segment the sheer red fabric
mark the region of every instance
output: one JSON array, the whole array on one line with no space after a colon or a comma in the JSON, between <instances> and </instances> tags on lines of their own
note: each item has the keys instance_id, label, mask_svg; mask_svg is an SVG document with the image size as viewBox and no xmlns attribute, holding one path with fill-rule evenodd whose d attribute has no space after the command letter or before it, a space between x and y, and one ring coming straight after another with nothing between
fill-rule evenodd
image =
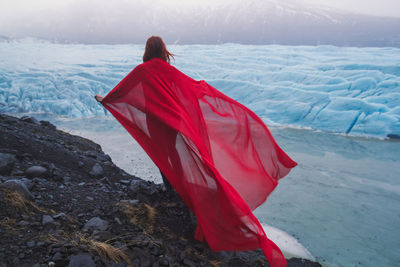
<instances>
[{"instance_id":1,"label":"sheer red fabric","mask_svg":"<svg viewBox=\"0 0 400 267\"><path fill-rule=\"evenodd\" d=\"M138 66L130 73L103 99L102 103L138 142L168 179L179 195L196 216L198 224L195 236L198 240L207 242L213 251L234 250L243 251L261 248L272 266L285 266L286 262L279 248L267 238L261 225L251 211L263 203L276 186L279 179L285 176L297 164L279 147L261 119L246 107L225 95L203 81L196 81L160 59L155 58Z\"/></svg>"}]
</instances>

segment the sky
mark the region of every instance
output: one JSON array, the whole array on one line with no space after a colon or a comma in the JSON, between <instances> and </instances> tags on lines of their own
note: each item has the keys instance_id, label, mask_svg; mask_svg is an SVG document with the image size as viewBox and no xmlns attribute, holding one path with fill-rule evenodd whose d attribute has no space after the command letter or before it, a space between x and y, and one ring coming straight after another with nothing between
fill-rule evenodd
<instances>
[{"instance_id":1,"label":"sky","mask_svg":"<svg viewBox=\"0 0 400 267\"><path fill-rule=\"evenodd\" d=\"M157 25L165 26L160 34L168 36L166 23L171 23L172 27L186 27L186 29L172 29L180 32L180 36L192 34L187 29L189 23L196 20L197 25L203 24L220 23L216 19L208 21L203 19L209 15L211 9L223 6L219 10L220 14L231 6L239 7L236 12L232 12L231 17L240 14L240 3L259 2L263 3L270 2L276 6L286 3L291 3L295 6L314 5L319 6L323 5L348 12L400 18L400 0L270 0L33 0L0 0L0 35L11 37L21 37L30 36L48 39L69 40L80 42L99 43L105 38L117 40L123 43L135 41L137 39L123 39L134 30L138 40L148 35L148 32L153 32ZM251 11L241 23L245 24L252 19ZM228 16L220 19L225 20L233 19ZM210 26L203 31L210 32ZM181 20L181 24L174 23ZM203 22L199 22L202 18Z\"/></svg>"}]
</instances>

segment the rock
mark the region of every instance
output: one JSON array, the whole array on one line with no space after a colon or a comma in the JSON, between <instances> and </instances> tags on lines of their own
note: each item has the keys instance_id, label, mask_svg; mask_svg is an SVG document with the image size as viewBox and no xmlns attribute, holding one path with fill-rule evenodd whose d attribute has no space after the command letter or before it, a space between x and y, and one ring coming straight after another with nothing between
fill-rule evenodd
<instances>
[{"instance_id":1,"label":"rock","mask_svg":"<svg viewBox=\"0 0 400 267\"><path fill-rule=\"evenodd\" d=\"M296 258L289 258L291 259L287 260L287 266L290 267L322 267L322 265L316 262L311 261L306 259Z\"/></svg>"},{"instance_id":2,"label":"rock","mask_svg":"<svg viewBox=\"0 0 400 267\"><path fill-rule=\"evenodd\" d=\"M62 254L59 252L57 252L52 258L52 260L56 262L61 260L62 258Z\"/></svg>"},{"instance_id":3,"label":"rock","mask_svg":"<svg viewBox=\"0 0 400 267\"><path fill-rule=\"evenodd\" d=\"M31 123L39 125L39 123L36 118L27 116L23 116L19 119L25 122Z\"/></svg>"},{"instance_id":4,"label":"rock","mask_svg":"<svg viewBox=\"0 0 400 267\"><path fill-rule=\"evenodd\" d=\"M53 218L51 216L47 215L43 215L42 220L42 225L53 224L55 224L55 222Z\"/></svg>"},{"instance_id":5,"label":"rock","mask_svg":"<svg viewBox=\"0 0 400 267\"><path fill-rule=\"evenodd\" d=\"M66 216L65 213L62 212L62 213L57 214L52 216L53 218L54 219L55 219Z\"/></svg>"},{"instance_id":6,"label":"rock","mask_svg":"<svg viewBox=\"0 0 400 267\"><path fill-rule=\"evenodd\" d=\"M63 179L64 183L67 184L71 182L71 177L68 176L64 176Z\"/></svg>"},{"instance_id":7,"label":"rock","mask_svg":"<svg viewBox=\"0 0 400 267\"><path fill-rule=\"evenodd\" d=\"M36 245L35 241L29 241L26 243L27 247L31 248L35 246Z\"/></svg>"},{"instance_id":8,"label":"rock","mask_svg":"<svg viewBox=\"0 0 400 267\"><path fill-rule=\"evenodd\" d=\"M46 174L47 170L47 169L41 166L32 166L25 170L25 174L29 177L31 178L36 177L42 177Z\"/></svg>"},{"instance_id":9,"label":"rock","mask_svg":"<svg viewBox=\"0 0 400 267\"><path fill-rule=\"evenodd\" d=\"M25 184L21 180L11 179L13 180L8 180L0 185L0 186L11 189L16 191L25 198L28 199L33 199L34 197Z\"/></svg>"},{"instance_id":10,"label":"rock","mask_svg":"<svg viewBox=\"0 0 400 267\"><path fill-rule=\"evenodd\" d=\"M70 261L68 267L94 267L96 266L90 254L86 253L84 253L80 254L71 256Z\"/></svg>"},{"instance_id":11,"label":"rock","mask_svg":"<svg viewBox=\"0 0 400 267\"><path fill-rule=\"evenodd\" d=\"M95 177L98 177L103 175L104 173L104 171L102 167L99 163L96 163L92 168L92 169L89 174Z\"/></svg>"},{"instance_id":12,"label":"rock","mask_svg":"<svg viewBox=\"0 0 400 267\"><path fill-rule=\"evenodd\" d=\"M33 181L26 178L22 178L21 180L26 186L30 191L32 189L34 185Z\"/></svg>"},{"instance_id":13,"label":"rock","mask_svg":"<svg viewBox=\"0 0 400 267\"><path fill-rule=\"evenodd\" d=\"M55 126L51 123L49 121L41 120L40 123L41 125L47 128L54 130L56 130L56 126Z\"/></svg>"},{"instance_id":14,"label":"rock","mask_svg":"<svg viewBox=\"0 0 400 267\"><path fill-rule=\"evenodd\" d=\"M108 228L108 222L98 217L94 217L91 219L84 225L83 230L88 230L90 229L104 231Z\"/></svg>"},{"instance_id":15,"label":"rock","mask_svg":"<svg viewBox=\"0 0 400 267\"><path fill-rule=\"evenodd\" d=\"M12 154L6 153L0 153L0 174L5 175L9 175L13 169L16 161L16 156Z\"/></svg>"}]
</instances>

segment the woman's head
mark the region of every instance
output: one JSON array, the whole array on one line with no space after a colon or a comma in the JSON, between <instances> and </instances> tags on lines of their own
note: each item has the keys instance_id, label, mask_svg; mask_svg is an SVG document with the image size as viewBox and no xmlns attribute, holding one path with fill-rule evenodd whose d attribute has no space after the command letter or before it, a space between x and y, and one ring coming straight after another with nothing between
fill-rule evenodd
<instances>
[{"instance_id":1,"label":"woman's head","mask_svg":"<svg viewBox=\"0 0 400 267\"><path fill-rule=\"evenodd\" d=\"M166 46L161 37L157 36L152 36L147 40L146 45L145 51L143 57L143 62L145 62L153 58L159 58L163 60L168 63L170 63L170 58L172 57L173 59L174 55L173 54L169 52L166 48Z\"/></svg>"}]
</instances>

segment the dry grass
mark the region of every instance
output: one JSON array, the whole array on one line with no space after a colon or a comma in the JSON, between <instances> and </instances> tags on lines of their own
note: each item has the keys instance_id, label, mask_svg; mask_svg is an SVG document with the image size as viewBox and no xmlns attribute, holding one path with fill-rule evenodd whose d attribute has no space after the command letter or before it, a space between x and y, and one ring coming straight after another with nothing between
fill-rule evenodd
<instances>
[{"instance_id":1,"label":"dry grass","mask_svg":"<svg viewBox=\"0 0 400 267\"><path fill-rule=\"evenodd\" d=\"M145 203L140 203L133 205L125 202L121 202L117 204L121 210L127 217L132 224L140 226L145 234L151 234L154 232L155 218L156 213L155 209L151 206Z\"/></svg>"},{"instance_id":2,"label":"dry grass","mask_svg":"<svg viewBox=\"0 0 400 267\"><path fill-rule=\"evenodd\" d=\"M39 207L34 203L26 199L17 192L16 191L6 190L3 189L4 197L1 201L3 205L7 205L8 207L13 208L17 211L22 212L28 214L33 214L37 212L45 212L45 210Z\"/></svg>"},{"instance_id":3,"label":"dry grass","mask_svg":"<svg viewBox=\"0 0 400 267\"><path fill-rule=\"evenodd\" d=\"M12 218L6 217L4 217L4 218L0 220L0 226L6 230L11 231L17 231L22 229L25 227L19 226L16 224L16 220Z\"/></svg>"},{"instance_id":4,"label":"dry grass","mask_svg":"<svg viewBox=\"0 0 400 267\"><path fill-rule=\"evenodd\" d=\"M220 267L221 266L223 262L221 261L213 260L209 262L212 266L216 267Z\"/></svg>"},{"instance_id":5,"label":"dry grass","mask_svg":"<svg viewBox=\"0 0 400 267\"><path fill-rule=\"evenodd\" d=\"M123 248L126 246L119 248L115 247L108 241L103 242L91 239L79 232L68 233L64 232L61 238L62 241L70 243L73 246L78 248L82 245L87 246L90 252L98 255L104 259L110 260L116 263L127 262L128 266L132 266L131 262L128 256L124 253ZM55 243L60 242L60 238L52 235L48 235L44 238L46 242Z\"/></svg>"}]
</instances>

